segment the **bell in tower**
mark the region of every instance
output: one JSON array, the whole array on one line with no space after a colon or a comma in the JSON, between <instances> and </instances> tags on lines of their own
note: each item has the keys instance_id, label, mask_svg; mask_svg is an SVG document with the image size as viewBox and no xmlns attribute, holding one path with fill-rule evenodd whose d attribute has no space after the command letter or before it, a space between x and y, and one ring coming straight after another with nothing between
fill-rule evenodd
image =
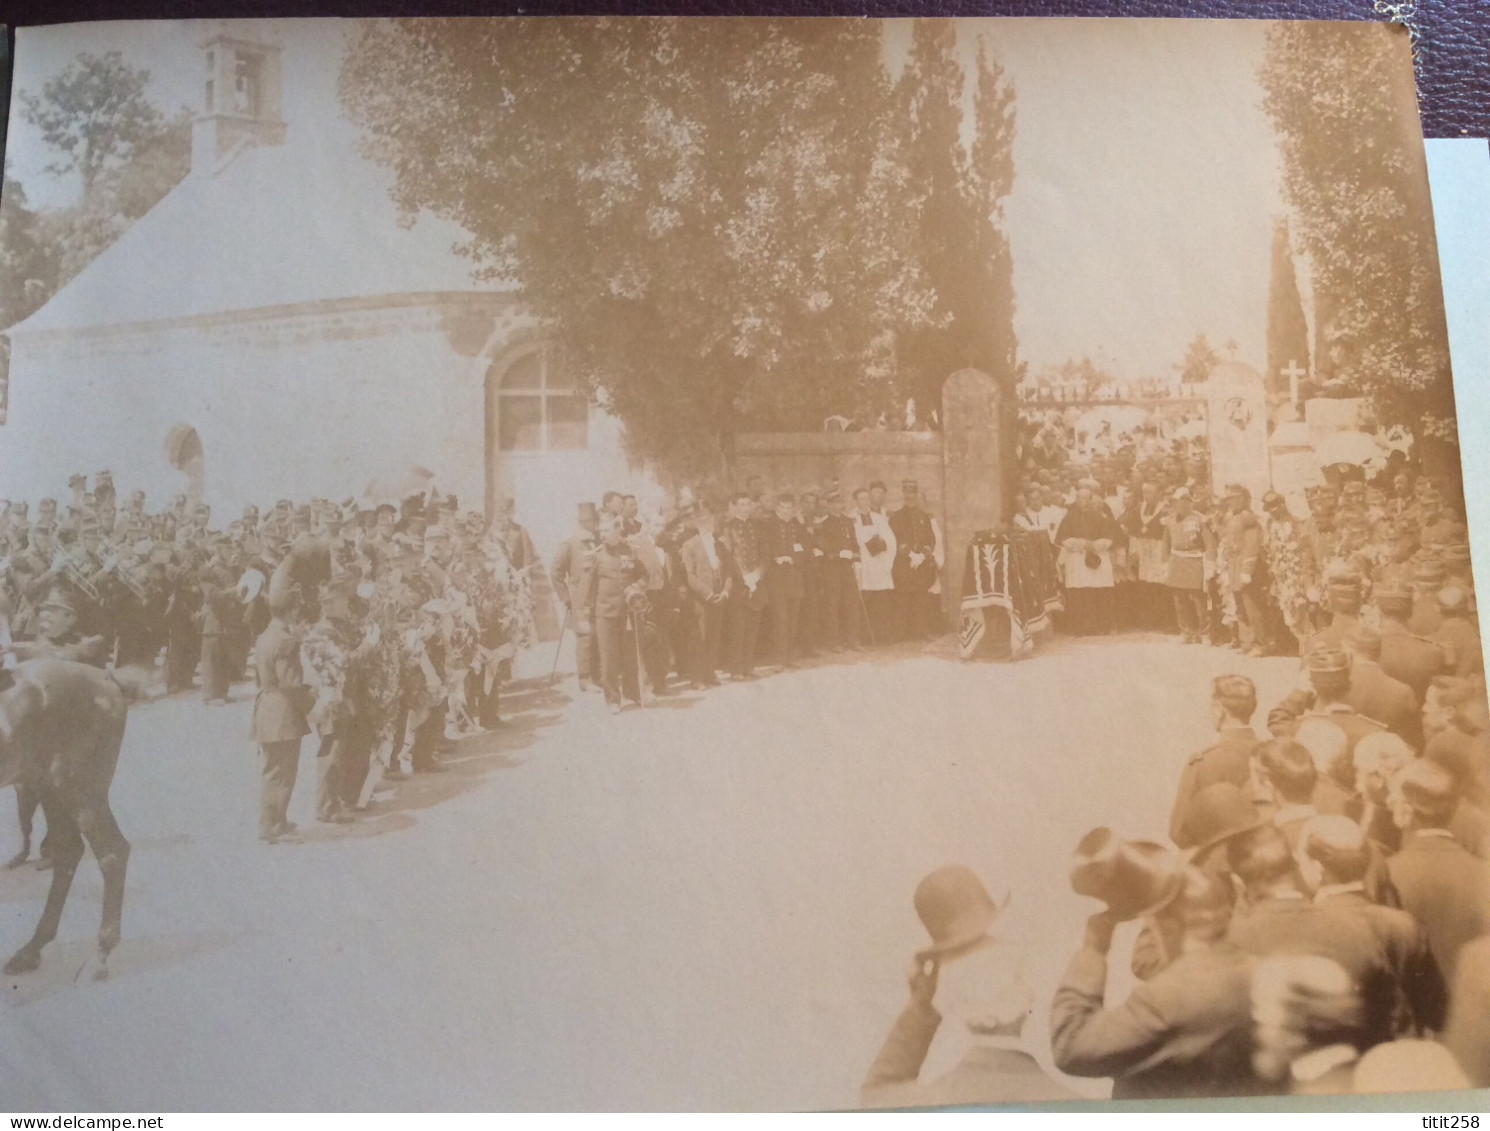
<instances>
[{"instance_id":1,"label":"bell in tower","mask_svg":"<svg viewBox=\"0 0 1490 1131\"><path fill-rule=\"evenodd\" d=\"M226 23L205 38L201 44L205 61L204 111L193 123L192 174L210 176L234 152L245 145L280 145L285 141L286 125L281 116L280 46L253 34L246 23Z\"/></svg>"}]
</instances>

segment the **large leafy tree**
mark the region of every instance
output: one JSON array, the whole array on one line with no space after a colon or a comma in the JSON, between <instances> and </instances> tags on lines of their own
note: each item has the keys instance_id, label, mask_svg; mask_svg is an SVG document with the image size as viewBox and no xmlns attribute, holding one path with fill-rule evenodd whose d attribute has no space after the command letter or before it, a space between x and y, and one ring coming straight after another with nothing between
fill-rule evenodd
<instances>
[{"instance_id":1,"label":"large leafy tree","mask_svg":"<svg viewBox=\"0 0 1490 1131\"><path fill-rule=\"evenodd\" d=\"M128 65L116 51L98 55L81 53L64 71L45 82L40 91L20 94L23 116L39 130L55 157L46 169L55 176L78 176L82 191L76 202L63 208L31 209L22 186L7 175L0 201L0 250L7 267L0 275L0 328L9 327L38 308L151 208L187 174L190 164L190 112L183 110L169 118L147 98L148 71Z\"/></svg>"},{"instance_id":2,"label":"large leafy tree","mask_svg":"<svg viewBox=\"0 0 1490 1131\"><path fill-rule=\"evenodd\" d=\"M1293 232L1310 258L1316 314L1315 379L1345 383L1369 398L1383 424L1404 424L1419 437L1453 438L1453 404L1444 314L1423 147L1418 125L1406 33L1390 25L1281 23L1269 30L1267 54L1261 76L1265 91L1264 107L1273 120L1283 160L1284 186L1294 217Z\"/></svg>"},{"instance_id":3,"label":"large leafy tree","mask_svg":"<svg viewBox=\"0 0 1490 1131\"><path fill-rule=\"evenodd\" d=\"M898 118L899 97L882 58L880 29L870 21L637 19L581 21L519 19L488 23L412 20L367 24L357 32L342 74L342 97L372 156L394 169L396 201L410 213L425 209L458 221L472 236L465 249L482 273L514 279L534 312L550 321L579 380L624 422L632 449L664 469L691 474L718 468L742 428L816 429L831 412L876 416L905 396L896 365L900 336L938 323L937 298L918 247L921 212L930 195Z\"/></svg>"},{"instance_id":4,"label":"large leafy tree","mask_svg":"<svg viewBox=\"0 0 1490 1131\"><path fill-rule=\"evenodd\" d=\"M936 297L933 322L904 335L900 351L904 385L922 403L936 404L942 383L951 372L970 366L990 373L1011 389L1016 370L1012 262L1002 225L1003 204L1013 184L1014 92L997 63L980 42L976 68L971 145L964 144L963 96L966 77L960 64L956 24L949 20L918 20L914 26L908 60L897 84L901 127L907 135L906 149L924 195L917 223L918 250Z\"/></svg>"},{"instance_id":5,"label":"large leafy tree","mask_svg":"<svg viewBox=\"0 0 1490 1131\"><path fill-rule=\"evenodd\" d=\"M167 126L160 110L147 98L148 70L129 65L117 50L101 54L81 53L67 68L44 83L40 92L23 92L20 97L24 119L37 128L55 156L47 171L59 176L78 174L86 195L106 172L126 164L138 146L150 144Z\"/></svg>"}]
</instances>

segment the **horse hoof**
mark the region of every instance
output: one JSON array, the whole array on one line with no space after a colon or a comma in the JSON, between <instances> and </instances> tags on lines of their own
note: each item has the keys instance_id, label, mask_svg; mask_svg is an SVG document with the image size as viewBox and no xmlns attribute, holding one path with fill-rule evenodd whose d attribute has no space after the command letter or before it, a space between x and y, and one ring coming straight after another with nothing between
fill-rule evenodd
<instances>
[{"instance_id":1,"label":"horse hoof","mask_svg":"<svg viewBox=\"0 0 1490 1131\"><path fill-rule=\"evenodd\" d=\"M92 981L97 982L102 982L108 980L109 976L109 969L105 962L100 961L93 971L92 976Z\"/></svg>"},{"instance_id":2,"label":"horse hoof","mask_svg":"<svg viewBox=\"0 0 1490 1131\"><path fill-rule=\"evenodd\" d=\"M4 965L3 972L8 975L25 973L36 970L40 964L40 952L23 948L12 956Z\"/></svg>"},{"instance_id":3,"label":"horse hoof","mask_svg":"<svg viewBox=\"0 0 1490 1131\"><path fill-rule=\"evenodd\" d=\"M29 860L29 849L25 849L17 853L4 864L4 868L8 870L12 870L22 866Z\"/></svg>"}]
</instances>

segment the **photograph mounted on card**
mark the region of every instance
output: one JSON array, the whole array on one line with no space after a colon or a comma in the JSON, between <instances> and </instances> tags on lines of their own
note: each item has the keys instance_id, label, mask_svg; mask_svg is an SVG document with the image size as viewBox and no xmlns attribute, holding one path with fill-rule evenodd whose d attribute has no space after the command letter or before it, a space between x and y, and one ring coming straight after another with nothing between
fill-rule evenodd
<instances>
[{"instance_id":1,"label":"photograph mounted on card","mask_svg":"<svg viewBox=\"0 0 1490 1131\"><path fill-rule=\"evenodd\" d=\"M0 221L0 780L16 788L17 816L0 819L7 1105L18 1110L824 1109L1352 1094L1490 1086L1484 1004L1490 963L1490 724L1434 233L1407 32L1390 24L1245 21L481 18L76 24L19 31Z\"/></svg>"}]
</instances>

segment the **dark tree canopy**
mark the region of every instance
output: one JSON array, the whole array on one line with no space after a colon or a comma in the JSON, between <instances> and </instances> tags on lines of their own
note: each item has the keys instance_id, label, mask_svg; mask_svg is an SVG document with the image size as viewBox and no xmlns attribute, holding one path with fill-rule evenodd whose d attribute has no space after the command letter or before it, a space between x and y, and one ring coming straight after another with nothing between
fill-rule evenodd
<instances>
[{"instance_id":1,"label":"dark tree canopy","mask_svg":"<svg viewBox=\"0 0 1490 1131\"><path fill-rule=\"evenodd\" d=\"M1287 222L1279 220L1275 225L1273 242L1267 320L1267 383L1270 391L1279 394L1288 394L1291 380L1286 374L1292 364L1307 374L1310 369L1310 355L1308 327L1298 286Z\"/></svg>"},{"instance_id":2,"label":"dark tree canopy","mask_svg":"<svg viewBox=\"0 0 1490 1131\"><path fill-rule=\"evenodd\" d=\"M1186 353L1180 365L1182 380L1187 383L1201 383L1208 380L1211 374L1222 359L1210 344L1204 333L1198 333L1187 347Z\"/></svg>"},{"instance_id":3,"label":"dark tree canopy","mask_svg":"<svg viewBox=\"0 0 1490 1131\"><path fill-rule=\"evenodd\" d=\"M531 310L551 324L576 378L625 423L629 444L664 470L692 473L717 469L741 429L817 429L828 414L894 412L909 393L898 364L903 335L946 324L935 267L919 250L923 211L935 196L911 150L917 139L900 118L903 96L884 65L880 26L871 21L642 19L584 21L517 19L486 23L428 20L378 22L359 28L342 75L342 98L371 155L395 171L395 201L410 214L425 209L458 221L472 236L465 250L483 274L515 280Z\"/></svg>"},{"instance_id":4,"label":"dark tree canopy","mask_svg":"<svg viewBox=\"0 0 1490 1131\"><path fill-rule=\"evenodd\" d=\"M1418 124L1406 32L1391 25L1280 23L1270 29L1263 71L1264 105L1274 124L1282 153L1285 191L1293 212L1295 238L1310 257L1316 316L1315 379L1344 382L1370 398L1383 424L1403 424L1420 437L1453 438L1453 404L1444 313L1423 146Z\"/></svg>"}]
</instances>

